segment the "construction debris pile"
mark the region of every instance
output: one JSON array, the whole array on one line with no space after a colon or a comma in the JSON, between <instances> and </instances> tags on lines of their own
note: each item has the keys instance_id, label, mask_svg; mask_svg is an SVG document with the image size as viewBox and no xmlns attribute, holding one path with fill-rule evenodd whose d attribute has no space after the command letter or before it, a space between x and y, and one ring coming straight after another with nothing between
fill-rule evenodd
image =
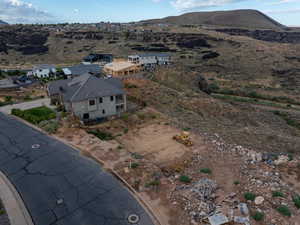
<instances>
[{"instance_id":1,"label":"construction debris pile","mask_svg":"<svg viewBox=\"0 0 300 225\"><path fill-rule=\"evenodd\" d=\"M214 214L216 208L215 201L214 203L216 197L215 193L217 189L217 185L215 181L208 179L204 178L190 185L183 185L177 187L175 192L178 191L181 193L178 195L173 195L179 197L173 201L183 202L184 206L184 210L188 212L188 213L195 221L200 222L207 218L209 214L210 215Z\"/></svg>"},{"instance_id":2,"label":"construction debris pile","mask_svg":"<svg viewBox=\"0 0 300 225\"><path fill-rule=\"evenodd\" d=\"M235 190L231 193L225 193L221 186L218 182L211 178L202 178L189 184L178 184L170 197L170 199L174 205L180 205L189 217L190 224L209 224L213 225L232 224L240 224L245 225L256 224L254 216L261 217L261 221L268 221L272 224L281 225L299 225L299 223L291 223L291 221L300 221L299 211L295 205L293 198L300 195L297 191L295 187L282 177L283 168L290 172L289 176L297 175L300 170L300 161L298 157L285 154L261 153L239 146L227 145L219 138L213 142L216 152L211 154L215 157L226 157L219 160L234 159L239 159L240 165L236 168L239 172L241 180L235 184ZM206 156L202 154L194 154L192 158L184 172L184 174L190 177L195 177L199 168L206 160ZM281 214L277 209L283 206L287 207L292 216L286 216ZM244 194L253 195L253 199L249 200ZM300 174L298 174L298 179L300 178Z\"/></svg>"}]
</instances>

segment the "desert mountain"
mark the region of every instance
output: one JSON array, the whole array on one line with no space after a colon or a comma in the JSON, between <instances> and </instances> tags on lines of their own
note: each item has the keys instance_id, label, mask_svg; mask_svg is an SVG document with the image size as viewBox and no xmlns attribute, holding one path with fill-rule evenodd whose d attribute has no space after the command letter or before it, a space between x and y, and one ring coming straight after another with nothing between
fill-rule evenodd
<instances>
[{"instance_id":1,"label":"desert mountain","mask_svg":"<svg viewBox=\"0 0 300 225\"><path fill-rule=\"evenodd\" d=\"M143 21L142 22L151 24L164 23L174 24L181 25L206 25L210 26L233 27L243 28L266 29L282 29L286 26L284 26L261 12L256 10L235 10L231 11L223 11L201 12L197 12L189 13L178 16L166 17L166 18Z\"/></svg>"}]
</instances>

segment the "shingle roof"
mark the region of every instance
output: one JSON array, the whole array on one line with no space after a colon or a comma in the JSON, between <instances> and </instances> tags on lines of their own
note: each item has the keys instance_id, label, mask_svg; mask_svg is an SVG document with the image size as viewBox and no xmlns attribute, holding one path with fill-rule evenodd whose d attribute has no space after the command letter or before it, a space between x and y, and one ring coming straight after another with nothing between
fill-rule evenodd
<instances>
[{"instance_id":1,"label":"shingle roof","mask_svg":"<svg viewBox=\"0 0 300 225\"><path fill-rule=\"evenodd\" d=\"M74 102L82 101L93 98L109 96L120 95L125 93L123 89L123 85L120 79L114 78L98 78L90 74L86 74L75 78L71 80L62 80L53 82L49 84L49 89L50 95L58 93L61 93L65 102L69 101Z\"/></svg>"},{"instance_id":2,"label":"shingle roof","mask_svg":"<svg viewBox=\"0 0 300 225\"><path fill-rule=\"evenodd\" d=\"M62 70L66 69L70 71L72 75L82 75L87 73L100 74L101 72L101 67L99 65L93 64L79 64L74 66L65 68Z\"/></svg>"}]
</instances>

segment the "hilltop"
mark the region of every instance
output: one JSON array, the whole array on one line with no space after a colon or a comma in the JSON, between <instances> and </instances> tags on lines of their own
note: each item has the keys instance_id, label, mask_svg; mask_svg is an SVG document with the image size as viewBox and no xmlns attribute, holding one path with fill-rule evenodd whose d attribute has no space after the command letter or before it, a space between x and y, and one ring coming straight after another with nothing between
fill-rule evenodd
<instances>
[{"instance_id":1,"label":"hilltop","mask_svg":"<svg viewBox=\"0 0 300 225\"><path fill-rule=\"evenodd\" d=\"M285 26L281 24L259 11L255 10L234 10L230 11L223 11L201 12L196 12L188 13L178 16L166 17L166 18L141 21L144 23L154 24L163 23L173 24L180 25L206 25L210 26L233 27L245 28L262 29L274 29L278 30L285 28Z\"/></svg>"}]
</instances>

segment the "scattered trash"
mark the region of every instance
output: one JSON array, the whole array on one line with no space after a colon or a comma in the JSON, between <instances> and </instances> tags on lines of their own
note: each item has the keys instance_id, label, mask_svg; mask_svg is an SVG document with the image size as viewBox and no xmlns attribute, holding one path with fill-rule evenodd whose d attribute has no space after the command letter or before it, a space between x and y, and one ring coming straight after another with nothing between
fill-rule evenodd
<instances>
[{"instance_id":1,"label":"scattered trash","mask_svg":"<svg viewBox=\"0 0 300 225\"><path fill-rule=\"evenodd\" d=\"M249 211L248 207L246 203L240 203L238 206L238 207L240 211L243 215L249 215Z\"/></svg>"},{"instance_id":2,"label":"scattered trash","mask_svg":"<svg viewBox=\"0 0 300 225\"><path fill-rule=\"evenodd\" d=\"M209 221L211 225L222 225L228 223L229 223L229 221L227 217L225 215L221 214L218 214L214 215L208 218Z\"/></svg>"}]
</instances>

